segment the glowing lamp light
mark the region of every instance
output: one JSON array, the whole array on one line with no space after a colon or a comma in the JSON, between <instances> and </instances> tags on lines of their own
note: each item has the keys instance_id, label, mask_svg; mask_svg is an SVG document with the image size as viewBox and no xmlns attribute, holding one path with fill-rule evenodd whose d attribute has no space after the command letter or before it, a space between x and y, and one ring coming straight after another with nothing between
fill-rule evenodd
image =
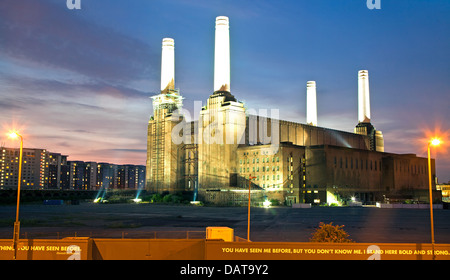
<instances>
[{"instance_id":1,"label":"glowing lamp light","mask_svg":"<svg viewBox=\"0 0 450 280\"><path fill-rule=\"evenodd\" d=\"M8 132L8 137L14 139L19 137L19 134L17 132L13 131L9 133Z\"/></svg>"},{"instance_id":2,"label":"glowing lamp light","mask_svg":"<svg viewBox=\"0 0 450 280\"><path fill-rule=\"evenodd\" d=\"M440 144L442 142L437 138L435 138L431 140L431 144L434 146L436 146Z\"/></svg>"},{"instance_id":3,"label":"glowing lamp light","mask_svg":"<svg viewBox=\"0 0 450 280\"><path fill-rule=\"evenodd\" d=\"M22 171L23 149L23 137L15 131L11 131L13 132L8 133L9 138L13 139L20 138L20 144L19 165L18 175L17 194L16 219L14 224L13 241L13 249L14 247L13 259L16 259L18 251L19 235L20 228L19 213L20 198L20 194L22 175Z\"/></svg>"},{"instance_id":4,"label":"glowing lamp light","mask_svg":"<svg viewBox=\"0 0 450 280\"><path fill-rule=\"evenodd\" d=\"M433 200L432 187L433 189L432 183L431 164L430 147L431 145L436 146L437 146L442 142L437 138L433 138L428 144L427 152L428 154L428 164L429 190L430 218L431 224L430 222L431 228L431 239L433 256L432 259L435 260L435 251L434 246L435 242L434 233L434 227Z\"/></svg>"},{"instance_id":5,"label":"glowing lamp light","mask_svg":"<svg viewBox=\"0 0 450 280\"><path fill-rule=\"evenodd\" d=\"M270 207L272 203L270 201L266 200L263 202L263 206L266 208L269 208Z\"/></svg>"}]
</instances>

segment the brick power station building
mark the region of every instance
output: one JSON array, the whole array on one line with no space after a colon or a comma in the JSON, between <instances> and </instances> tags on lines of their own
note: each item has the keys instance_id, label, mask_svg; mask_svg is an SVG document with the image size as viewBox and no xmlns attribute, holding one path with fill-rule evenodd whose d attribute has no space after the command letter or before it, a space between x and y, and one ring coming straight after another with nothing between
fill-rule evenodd
<instances>
[{"instance_id":1,"label":"brick power station building","mask_svg":"<svg viewBox=\"0 0 450 280\"><path fill-rule=\"evenodd\" d=\"M244 205L248 203L248 190L250 185L252 202L256 204L268 199L288 206L297 203L326 204L334 203L339 204L354 200L364 203L371 203L398 200L428 201L428 161L413 154L395 154L385 152L383 134L371 124L368 70L358 71L358 123L352 133L317 126L316 81L306 81L307 124L280 120L275 110L268 116L245 108L243 103L231 94L230 73L229 18L221 16L216 18L214 78L214 90L201 110L197 121L188 121L183 114L182 105L183 99L175 85L175 41L169 37L162 40L161 94L153 96L153 114L150 118L148 128L146 187L148 191L159 193L191 192L194 199L221 205ZM435 167L432 159L432 176L435 177Z\"/></svg>"}]
</instances>

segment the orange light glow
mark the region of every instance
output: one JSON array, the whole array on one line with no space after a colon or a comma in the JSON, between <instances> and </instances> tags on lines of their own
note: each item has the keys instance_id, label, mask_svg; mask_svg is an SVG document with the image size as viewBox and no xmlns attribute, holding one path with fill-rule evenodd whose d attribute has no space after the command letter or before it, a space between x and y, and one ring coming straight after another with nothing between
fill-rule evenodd
<instances>
[{"instance_id":1,"label":"orange light glow","mask_svg":"<svg viewBox=\"0 0 450 280\"><path fill-rule=\"evenodd\" d=\"M433 146L433 152L441 154L447 154L450 147L450 142L445 140L450 138L450 130L441 129L443 125L435 124L433 128L427 128L423 129L423 138L417 139L417 143L420 147L426 151L427 145Z\"/></svg>"},{"instance_id":2,"label":"orange light glow","mask_svg":"<svg viewBox=\"0 0 450 280\"><path fill-rule=\"evenodd\" d=\"M440 144L442 142L437 138L435 138L431 140L431 144L434 146L436 146Z\"/></svg>"},{"instance_id":3,"label":"orange light glow","mask_svg":"<svg viewBox=\"0 0 450 280\"><path fill-rule=\"evenodd\" d=\"M13 132L8 133L8 137L14 139L19 137L19 134L15 131L11 131Z\"/></svg>"}]
</instances>

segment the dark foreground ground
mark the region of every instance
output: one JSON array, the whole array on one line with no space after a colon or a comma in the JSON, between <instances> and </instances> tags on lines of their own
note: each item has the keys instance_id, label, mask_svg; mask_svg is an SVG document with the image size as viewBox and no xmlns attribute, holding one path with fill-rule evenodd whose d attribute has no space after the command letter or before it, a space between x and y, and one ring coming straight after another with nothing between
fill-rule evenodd
<instances>
[{"instance_id":1,"label":"dark foreground ground","mask_svg":"<svg viewBox=\"0 0 450 280\"><path fill-rule=\"evenodd\" d=\"M207 226L224 226L233 228L236 236L247 238L247 208L179 206L147 204L103 204L83 203L79 205L61 205L57 206L35 205L24 205L20 206L21 238L60 238L70 236L85 236L97 238L155 238L190 238L203 237ZM364 243L430 243L430 211L425 209L392 209L339 207L316 207L309 209L295 209L285 207L251 208L251 241L308 242L311 235L320 222L343 225L353 241ZM450 210L434 210L435 242L450 244ZM0 238L12 238L16 206L0 206Z\"/></svg>"}]
</instances>

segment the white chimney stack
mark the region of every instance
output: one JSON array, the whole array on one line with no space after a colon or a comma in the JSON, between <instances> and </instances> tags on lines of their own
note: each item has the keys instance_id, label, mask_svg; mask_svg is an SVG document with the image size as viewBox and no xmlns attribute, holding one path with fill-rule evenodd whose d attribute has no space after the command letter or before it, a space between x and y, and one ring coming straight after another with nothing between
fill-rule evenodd
<instances>
[{"instance_id":1,"label":"white chimney stack","mask_svg":"<svg viewBox=\"0 0 450 280\"><path fill-rule=\"evenodd\" d=\"M360 70L358 73L358 117L359 123L370 123L370 101L369 86L369 82L368 71L366 70Z\"/></svg>"},{"instance_id":2,"label":"white chimney stack","mask_svg":"<svg viewBox=\"0 0 450 280\"><path fill-rule=\"evenodd\" d=\"M175 46L174 39L170 38L164 38L162 42L162 52L161 75L161 92L166 92L169 90L175 90Z\"/></svg>"},{"instance_id":3,"label":"white chimney stack","mask_svg":"<svg viewBox=\"0 0 450 280\"><path fill-rule=\"evenodd\" d=\"M316 82L314 81L308 81L307 84L307 103L306 114L307 112L306 119L306 123L309 125L317 126L317 109L316 88Z\"/></svg>"},{"instance_id":4,"label":"white chimney stack","mask_svg":"<svg viewBox=\"0 0 450 280\"><path fill-rule=\"evenodd\" d=\"M215 37L215 49L214 72L214 91L226 91L230 92L230 46L229 25L229 21L228 17L224 16L219 16L216 18Z\"/></svg>"}]
</instances>

